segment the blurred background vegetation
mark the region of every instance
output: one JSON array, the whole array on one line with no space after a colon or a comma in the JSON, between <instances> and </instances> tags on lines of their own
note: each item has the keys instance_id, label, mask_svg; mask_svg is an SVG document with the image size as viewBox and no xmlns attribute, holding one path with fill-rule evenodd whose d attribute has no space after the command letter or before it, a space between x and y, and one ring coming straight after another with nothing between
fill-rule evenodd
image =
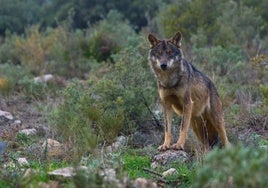
<instances>
[{"instance_id":1,"label":"blurred background vegetation","mask_svg":"<svg viewBox=\"0 0 268 188\"><path fill-rule=\"evenodd\" d=\"M76 156L82 156L86 150L90 150L99 144L112 143L115 137L121 134L126 135L132 134L143 122L152 119L161 121L157 113L158 107L158 101L155 81L147 61L147 56L149 45L146 40L147 34L152 32L161 37L169 38L180 29L183 35L182 45L186 58L202 71L209 75L216 85L223 102L227 126L242 126L246 122L251 122L255 117L266 118L268 111L268 0L190 0L155 0L31 0L0 0L0 94L7 99L12 96L22 94L29 100L46 100L50 98L60 98L58 102L48 115L49 123L56 127L62 140L68 142ZM53 83L42 84L34 82L33 77L52 73L56 77ZM262 123L255 126L266 126Z\"/></svg>"}]
</instances>

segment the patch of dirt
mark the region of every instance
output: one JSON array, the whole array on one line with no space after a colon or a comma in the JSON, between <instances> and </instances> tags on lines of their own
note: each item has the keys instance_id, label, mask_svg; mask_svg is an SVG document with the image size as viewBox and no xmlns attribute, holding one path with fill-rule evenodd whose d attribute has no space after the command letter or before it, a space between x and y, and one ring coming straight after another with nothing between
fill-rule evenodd
<instances>
[{"instance_id":1,"label":"patch of dirt","mask_svg":"<svg viewBox=\"0 0 268 188\"><path fill-rule=\"evenodd\" d=\"M24 129L35 128L38 132L38 134L40 134L44 136L51 133L50 132L45 117L44 112L41 111L41 109L46 107L44 106L48 105L47 101L43 102L36 100L31 100L24 98L26 97L18 96L11 96L7 99L0 98L0 110L6 111L10 113L11 113L14 118L13 120L9 120L5 119L2 116L0 123L0 129L1 137L7 137L3 139L5 140L9 140L20 130Z\"/></svg>"}]
</instances>

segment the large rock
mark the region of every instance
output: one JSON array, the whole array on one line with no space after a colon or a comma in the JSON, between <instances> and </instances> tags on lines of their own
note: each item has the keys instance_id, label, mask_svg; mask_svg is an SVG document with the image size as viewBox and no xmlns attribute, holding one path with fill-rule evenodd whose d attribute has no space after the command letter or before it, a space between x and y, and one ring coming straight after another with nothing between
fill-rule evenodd
<instances>
[{"instance_id":1,"label":"large rock","mask_svg":"<svg viewBox=\"0 0 268 188\"><path fill-rule=\"evenodd\" d=\"M189 159L189 155L184 151L180 150L168 150L164 152L161 152L153 156L152 157L152 162L151 167L154 169L160 166L167 166L172 163L181 163L187 161Z\"/></svg>"}]
</instances>

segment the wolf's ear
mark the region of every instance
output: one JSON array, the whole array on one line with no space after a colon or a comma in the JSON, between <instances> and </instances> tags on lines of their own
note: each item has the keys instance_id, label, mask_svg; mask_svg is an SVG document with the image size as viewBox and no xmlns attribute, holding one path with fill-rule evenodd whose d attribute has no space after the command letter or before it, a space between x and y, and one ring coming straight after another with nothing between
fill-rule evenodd
<instances>
[{"instance_id":1,"label":"wolf's ear","mask_svg":"<svg viewBox=\"0 0 268 188\"><path fill-rule=\"evenodd\" d=\"M181 32L178 32L172 37L171 42L177 46L177 47L181 47L181 44L182 36Z\"/></svg>"},{"instance_id":2,"label":"wolf's ear","mask_svg":"<svg viewBox=\"0 0 268 188\"><path fill-rule=\"evenodd\" d=\"M156 46L156 45L161 41L157 39L154 35L150 34L148 36L148 41L150 42L151 46L150 47L152 48Z\"/></svg>"}]
</instances>

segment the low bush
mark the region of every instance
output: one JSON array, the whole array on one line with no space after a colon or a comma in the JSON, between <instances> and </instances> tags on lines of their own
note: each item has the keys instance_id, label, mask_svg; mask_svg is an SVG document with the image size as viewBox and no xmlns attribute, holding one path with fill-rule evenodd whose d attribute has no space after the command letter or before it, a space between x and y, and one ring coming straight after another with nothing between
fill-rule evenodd
<instances>
[{"instance_id":1,"label":"low bush","mask_svg":"<svg viewBox=\"0 0 268 188\"><path fill-rule=\"evenodd\" d=\"M0 64L0 94L2 94L4 96L9 96L14 92L19 90L18 84L19 80L23 78L25 74L27 74L30 72L24 67L19 65L15 65L10 63L6 63L4 64Z\"/></svg>"},{"instance_id":2,"label":"low bush","mask_svg":"<svg viewBox=\"0 0 268 188\"><path fill-rule=\"evenodd\" d=\"M268 157L267 150L254 147L249 147L245 148L242 146L237 146L224 149L216 149L211 152L205 157L203 162L200 167L196 169L195 175L193 181L193 187L267 187L268 185L267 172L268 174Z\"/></svg>"}]
</instances>

